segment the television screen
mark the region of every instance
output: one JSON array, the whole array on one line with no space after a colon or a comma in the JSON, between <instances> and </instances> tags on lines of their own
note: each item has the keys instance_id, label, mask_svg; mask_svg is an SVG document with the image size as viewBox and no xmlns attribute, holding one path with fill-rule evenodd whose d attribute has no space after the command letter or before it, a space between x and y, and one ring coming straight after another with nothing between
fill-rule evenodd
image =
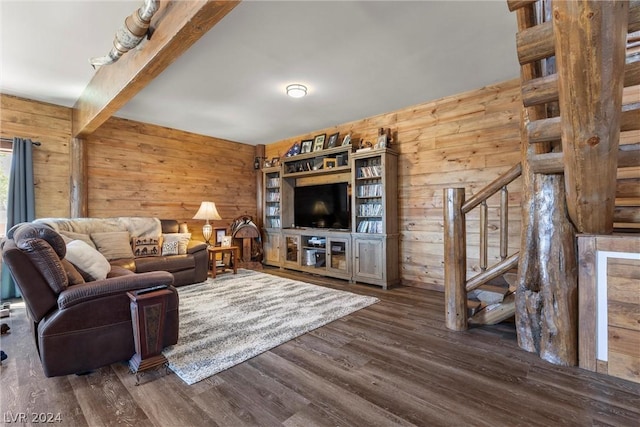
<instances>
[{"instance_id":1,"label":"television screen","mask_svg":"<svg viewBox=\"0 0 640 427\"><path fill-rule=\"evenodd\" d=\"M341 183L336 183L299 187L295 187L294 192L294 217L295 225L299 227L326 228L341 229L349 229L350 225L350 219L348 189L348 185L345 181Z\"/></svg>"}]
</instances>

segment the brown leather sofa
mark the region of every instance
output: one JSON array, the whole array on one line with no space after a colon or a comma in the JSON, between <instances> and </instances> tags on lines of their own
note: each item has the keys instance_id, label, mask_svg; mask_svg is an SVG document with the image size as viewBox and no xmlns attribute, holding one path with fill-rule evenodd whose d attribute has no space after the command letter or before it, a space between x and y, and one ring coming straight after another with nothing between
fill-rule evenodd
<instances>
[{"instance_id":1,"label":"brown leather sofa","mask_svg":"<svg viewBox=\"0 0 640 427\"><path fill-rule=\"evenodd\" d=\"M208 274L208 255L206 243L192 239L188 242L186 254L147 257L125 258L109 261L112 265L122 267L136 273L141 273L155 271L167 271L173 274L175 287L206 281ZM136 234L136 229L143 229L146 233L156 235L174 233L183 233L187 231L177 220L146 217L114 217L112 218L44 218L36 220L35 224L44 224L61 233L72 232L89 235L97 231L129 231L132 236Z\"/></svg>"},{"instance_id":2,"label":"brown leather sofa","mask_svg":"<svg viewBox=\"0 0 640 427\"><path fill-rule=\"evenodd\" d=\"M32 320L34 337L45 375L49 377L86 372L115 362L129 360L135 352L129 297L126 292L162 285L171 290L166 311L163 347L175 344L178 338L178 294L173 286L174 276L164 270L137 274L114 265L106 279L79 284L69 285L70 274L65 260L66 246L60 234L44 224L25 223L11 229L2 243L2 256L25 300L28 317Z\"/></svg>"}]
</instances>

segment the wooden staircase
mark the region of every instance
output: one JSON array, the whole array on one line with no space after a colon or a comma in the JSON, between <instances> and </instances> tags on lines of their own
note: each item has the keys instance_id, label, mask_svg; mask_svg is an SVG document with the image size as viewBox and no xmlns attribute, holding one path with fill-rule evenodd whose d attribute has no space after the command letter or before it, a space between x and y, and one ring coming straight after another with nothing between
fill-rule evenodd
<instances>
[{"instance_id":1,"label":"wooden staircase","mask_svg":"<svg viewBox=\"0 0 640 427\"><path fill-rule=\"evenodd\" d=\"M617 15L612 18L601 19L603 33L618 27L606 28L607 23L620 23L620 9L629 15L623 17L628 24L624 59L617 68L614 60L607 71L613 74L611 79L596 77L593 81L606 81L594 96L615 98L617 81L624 86L620 111L600 123L601 128L584 130L587 136L606 131L614 142L616 156L599 156L600 140L592 136L585 145L567 143L567 131L580 132L580 114L589 114L589 108L565 108L573 103L600 102L590 99L589 79L571 74L570 66L556 72L556 54L563 55L557 63L567 63L567 46L574 33L569 31L571 23L556 27L553 18L551 0L507 0L508 9L516 12L518 21L517 52L521 68L521 94L523 105L521 128L523 161L465 202L465 189L445 189L445 291L447 328L463 331L470 325L493 324L512 317L516 311L515 296L517 276L514 269L527 246L507 257L506 250L506 214L503 222L502 213L507 209L501 202L501 261L493 266L486 266L486 199L498 191L506 192L506 186L522 174L564 175L564 184L570 218L578 233L640 232L640 0L629 1L627 5L613 4L606 11ZM480 210L480 273L467 280L465 216L477 206ZM507 286L503 301L499 304L485 304L484 310L476 301L468 301L468 292L485 287L489 283L502 277L506 280ZM607 186L607 179L593 179L606 175L609 169L614 171L615 184ZM564 3L555 13L573 13L572 6ZM591 72L587 64L582 64L581 73ZM576 98L570 99L566 94L577 88L585 90L570 93ZM615 79L616 73L623 73L624 79ZM573 134L573 140L580 141L580 135Z\"/></svg>"}]
</instances>

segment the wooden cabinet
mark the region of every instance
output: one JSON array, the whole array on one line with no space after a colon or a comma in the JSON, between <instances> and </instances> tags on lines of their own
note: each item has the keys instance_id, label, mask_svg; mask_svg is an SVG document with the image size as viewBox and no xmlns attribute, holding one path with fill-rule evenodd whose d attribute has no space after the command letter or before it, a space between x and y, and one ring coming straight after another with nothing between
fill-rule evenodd
<instances>
[{"instance_id":1,"label":"wooden cabinet","mask_svg":"<svg viewBox=\"0 0 640 427\"><path fill-rule=\"evenodd\" d=\"M264 263L268 265L277 266L281 266L281 245L282 235L279 230L267 230L264 234L263 248L264 252Z\"/></svg>"},{"instance_id":2,"label":"wooden cabinet","mask_svg":"<svg viewBox=\"0 0 640 427\"><path fill-rule=\"evenodd\" d=\"M265 264L381 286L385 288L399 282L397 196L397 153L389 149L375 149L353 153L350 146L341 146L314 153L307 153L283 159L282 167L264 169L264 222L265 226L264 259ZM294 228L294 198L297 187L311 186L332 183L348 183L351 229Z\"/></svg>"},{"instance_id":3,"label":"wooden cabinet","mask_svg":"<svg viewBox=\"0 0 640 427\"><path fill-rule=\"evenodd\" d=\"M389 149L379 149L353 153L352 158L352 216L353 238L353 280L378 285L386 289L390 285L396 284L399 280L397 197L397 153Z\"/></svg>"},{"instance_id":4,"label":"wooden cabinet","mask_svg":"<svg viewBox=\"0 0 640 427\"><path fill-rule=\"evenodd\" d=\"M397 236L381 236L358 234L354 233L352 238L353 246L353 281L377 285L385 289L399 283L399 271L398 240Z\"/></svg>"}]
</instances>

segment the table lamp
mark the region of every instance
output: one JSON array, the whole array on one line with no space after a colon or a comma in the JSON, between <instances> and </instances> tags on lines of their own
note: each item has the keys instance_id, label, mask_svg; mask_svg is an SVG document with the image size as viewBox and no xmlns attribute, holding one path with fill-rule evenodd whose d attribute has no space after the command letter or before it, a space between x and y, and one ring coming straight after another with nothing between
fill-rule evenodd
<instances>
[{"instance_id":1,"label":"table lamp","mask_svg":"<svg viewBox=\"0 0 640 427\"><path fill-rule=\"evenodd\" d=\"M211 237L212 233L212 227L209 223L209 220L222 220L217 210L214 202L206 201L202 201L199 209L193 218L194 219L206 220L206 223L203 227L202 233L207 245L209 245L209 241Z\"/></svg>"}]
</instances>

